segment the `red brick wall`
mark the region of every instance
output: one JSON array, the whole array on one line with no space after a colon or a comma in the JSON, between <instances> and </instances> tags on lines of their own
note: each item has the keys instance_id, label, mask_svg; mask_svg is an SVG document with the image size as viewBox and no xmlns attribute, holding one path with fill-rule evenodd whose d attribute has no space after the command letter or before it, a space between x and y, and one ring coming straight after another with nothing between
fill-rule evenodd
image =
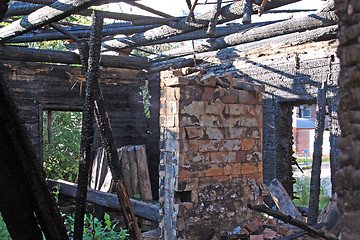
<instances>
[{"instance_id":1,"label":"red brick wall","mask_svg":"<svg viewBox=\"0 0 360 240\"><path fill-rule=\"evenodd\" d=\"M196 239L213 228L216 232L231 230L255 214L247 208L247 203L259 203L259 191L258 184L262 182L262 99L261 92L230 89L215 86L213 82L206 85L200 85L195 82L203 76L199 72L185 78L181 70L162 72L161 87L161 108L160 115L161 137L160 182L160 204L162 220L160 226L162 239Z\"/></svg>"}]
</instances>

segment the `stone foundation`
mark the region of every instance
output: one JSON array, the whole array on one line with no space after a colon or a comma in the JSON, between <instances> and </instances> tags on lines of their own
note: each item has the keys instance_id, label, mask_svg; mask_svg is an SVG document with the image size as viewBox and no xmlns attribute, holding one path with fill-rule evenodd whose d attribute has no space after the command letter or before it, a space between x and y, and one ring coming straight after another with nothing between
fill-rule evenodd
<instances>
[{"instance_id":1,"label":"stone foundation","mask_svg":"<svg viewBox=\"0 0 360 240\"><path fill-rule=\"evenodd\" d=\"M216 77L205 73L200 70L186 68L181 70L165 71L161 73L160 142L160 188L159 193L161 222L160 227L161 239L196 239L212 230L216 233L232 230L243 222L253 217L254 213L246 207L248 203L256 204L261 202L259 186L262 180L262 101L261 88L245 83L251 91L220 87L216 85Z\"/></svg>"}]
</instances>

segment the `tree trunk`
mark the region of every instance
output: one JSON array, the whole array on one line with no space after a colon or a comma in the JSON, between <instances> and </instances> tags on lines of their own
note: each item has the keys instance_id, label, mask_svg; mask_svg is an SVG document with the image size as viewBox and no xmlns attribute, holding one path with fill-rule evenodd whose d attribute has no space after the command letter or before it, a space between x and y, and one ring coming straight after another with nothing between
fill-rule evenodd
<instances>
[{"instance_id":1,"label":"tree trunk","mask_svg":"<svg viewBox=\"0 0 360 240\"><path fill-rule=\"evenodd\" d=\"M325 123L326 94L326 90L327 86L325 81L322 88L318 90L317 101L317 107L315 135L313 159L311 175L310 191L309 206L309 213L308 222L313 225L317 224L318 211L319 207L320 182L322 155L323 135Z\"/></svg>"},{"instance_id":2,"label":"tree trunk","mask_svg":"<svg viewBox=\"0 0 360 240\"><path fill-rule=\"evenodd\" d=\"M72 52L58 51L52 50L34 49L23 47L16 47L0 46L0 59L7 60L21 61L38 62L65 63L63 64L81 64L80 58L79 54ZM146 69L149 65L149 60L145 57L116 56L110 55L101 55L100 65L104 67L129 68L127 69Z\"/></svg>"},{"instance_id":3,"label":"tree trunk","mask_svg":"<svg viewBox=\"0 0 360 240\"><path fill-rule=\"evenodd\" d=\"M115 38L114 40L105 41L103 44L103 50L106 51L138 46L153 42L154 41L181 34L197 30L207 25L212 15L212 11L208 11L210 12L196 16L196 23L187 23L186 19L173 23L149 30L143 33L136 34L130 37ZM243 13L244 3L243 1L237 1L224 7L221 9L221 13L218 19L219 24L227 22L242 17ZM267 10L281 6L299 1L300 0L278 0L267 3L266 10Z\"/></svg>"},{"instance_id":4,"label":"tree trunk","mask_svg":"<svg viewBox=\"0 0 360 240\"><path fill-rule=\"evenodd\" d=\"M322 12L324 13L313 14L300 18L296 18L260 27L253 28L246 31L239 32L219 38L195 45L195 52L198 53L217 50L240 44L257 41L263 39L269 38L282 35L296 32L300 32L318 28L337 24L337 17L334 12ZM191 54L194 50L192 48L185 47L163 52L163 55L173 57L173 58Z\"/></svg>"},{"instance_id":5,"label":"tree trunk","mask_svg":"<svg viewBox=\"0 0 360 240\"><path fill-rule=\"evenodd\" d=\"M235 58L239 57L242 52L249 51L257 49L260 53L261 49L274 49L281 46L292 46L314 41L333 39L337 36L338 25L307 31L305 32L298 32L274 38L267 39L252 43L239 45L229 49L225 49L217 51L196 54L196 58L198 61L205 60L208 58L217 57L218 59L225 58ZM175 69L184 67L189 66L193 66L194 62L193 59L193 55L187 55L185 56L165 61L152 63L148 69L150 73L154 73L159 72L163 70L169 69L171 67Z\"/></svg>"}]
</instances>

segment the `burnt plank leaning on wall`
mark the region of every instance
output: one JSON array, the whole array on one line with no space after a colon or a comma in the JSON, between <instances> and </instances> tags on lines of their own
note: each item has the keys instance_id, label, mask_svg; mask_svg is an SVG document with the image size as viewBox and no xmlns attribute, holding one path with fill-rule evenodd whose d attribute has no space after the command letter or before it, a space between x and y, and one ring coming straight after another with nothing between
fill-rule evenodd
<instances>
[{"instance_id":1,"label":"burnt plank leaning on wall","mask_svg":"<svg viewBox=\"0 0 360 240\"><path fill-rule=\"evenodd\" d=\"M20 117L23 118L36 152L39 157L41 154L41 123L39 120L41 115L41 111L50 105L53 110L62 109L66 106L70 109L81 109L83 102L83 95L80 90L84 88L83 83L85 79L80 67L61 65L8 61L0 61L2 64L1 69L4 73L7 84L13 95L15 103L19 110ZM147 76L142 71L136 70L113 68L101 68L99 81L103 91L106 107L108 111L112 127L115 140L118 146L127 145L135 145L146 144L147 155L150 168L151 178L153 189L157 189L158 177L157 168L159 160L159 152L158 147L154 147L153 144L158 144L158 129L151 129L157 127L158 123L154 124L150 123L157 118L146 118L144 112L144 108L140 94L140 87L145 85Z\"/></svg>"}]
</instances>

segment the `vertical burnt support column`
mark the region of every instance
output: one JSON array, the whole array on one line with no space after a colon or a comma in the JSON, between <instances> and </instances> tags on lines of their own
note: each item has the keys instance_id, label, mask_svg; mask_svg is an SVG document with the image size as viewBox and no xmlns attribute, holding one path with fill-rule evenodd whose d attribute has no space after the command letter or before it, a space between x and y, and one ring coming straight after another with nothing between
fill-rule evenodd
<instances>
[{"instance_id":1,"label":"vertical burnt support column","mask_svg":"<svg viewBox=\"0 0 360 240\"><path fill-rule=\"evenodd\" d=\"M231 230L253 217L257 214L247 208L248 203L262 204L259 187L262 182L262 92L265 88L245 83L250 90L229 89L216 86L215 78L205 83L201 82L203 72L198 69L185 68L180 70L165 71L161 72L160 123L160 188L159 192L160 210L160 239L197 239L210 232L218 233Z\"/></svg>"},{"instance_id":2,"label":"vertical burnt support column","mask_svg":"<svg viewBox=\"0 0 360 240\"><path fill-rule=\"evenodd\" d=\"M293 152L292 147L293 143L292 128L292 106L288 104L284 103L276 103L275 124L276 122L275 129L276 136L274 140L276 144L276 177L282 184L290 196L291 198L293 195L292 172L292 156Z\"/></svg>"},{"instance_id":3,"label":"vertical burnt support column","mask_svg":"<svg viewBox=\"0 0 360 240\"><path fill-rule=\"evenodd\" d=\"M358 1L345 1L335 0L335 8L340 20L339 40L340 44L337 53L340 59L341 67L339 78L339 84L340 90L339 95L339 105L338 112L339 122L341 129L341 135L338 140L338 145L340 149L338 163L339 168L336 175L336 188L338 195L338 206L341 213L341 239L345 240L360 239L360 164L360 67L360 48L359 39L360 35L359 31L355 31L358 27L360 19L360 7Z\"/></svg>"},{"instance_id":4,"label":"vertical burnt support column","mask_svg":"<svg viewBox=\"0 0 360 240\"><path fill-rule=\"evenodd\" d=\"M276 178L276 143L275 139L276 135L275 126L276 125L275 121L276 103L274 99L268 98L263 100L263 173L264 183L268 183L272 180Z\"/></svg>"},{"instance_id":5,"label":"vertical burnt support column","mask_svg":"<svg viewBox=\"0 0 360 240\"><path fill-rule=\"evenodd\" d=\"M334 97L335 98L328 99L329 113L329 127L330 135L329 139L330 143L330 158L331 178L332 190L332 194L334 194L336 190L336 186L335 175L338 169L338 161L339 149L337 145L337 141L339 136L340 136L340 129L338 119L338 112L337 114L338 106L338 99Z\"/></svg>"}]
</instances>

